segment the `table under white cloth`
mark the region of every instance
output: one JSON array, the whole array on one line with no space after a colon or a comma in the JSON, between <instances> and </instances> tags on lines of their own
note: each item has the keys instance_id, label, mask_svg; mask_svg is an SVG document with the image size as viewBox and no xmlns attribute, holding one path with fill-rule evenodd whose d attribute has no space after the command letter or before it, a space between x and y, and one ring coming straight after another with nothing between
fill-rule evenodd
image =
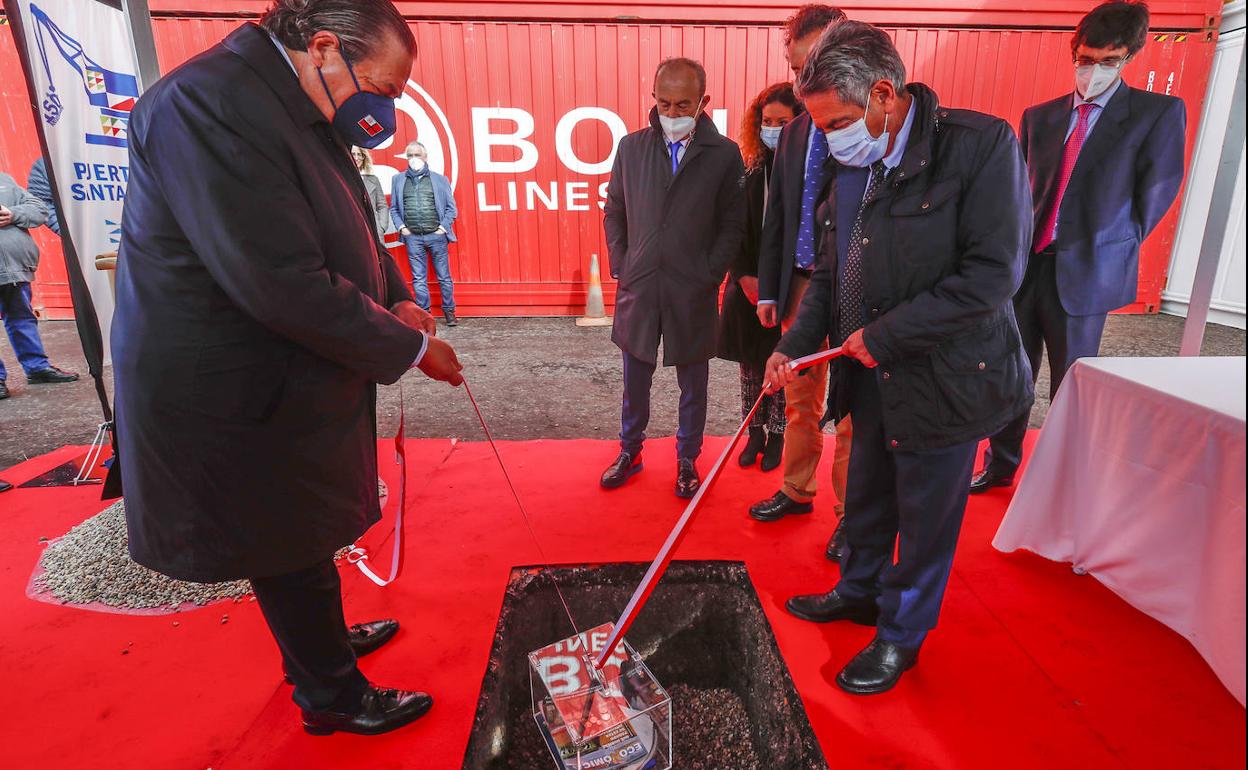
<instances>
[{"instance_id":1,"label":"table under white cloth","mask_svg":"<svg viewBox=\"0 0 1248 770\"><path fill-rule=\"evenodd\" d=\"M1029 463L992 545L1003 552L1026 549L1053 560L1073 563L1076 571L1090 573L1129 603L1188 638L1241 705L1245 700L1245 358L1095 358L1079 360L1067 375L1051 407Z\"/></svg>"}]
</instances>

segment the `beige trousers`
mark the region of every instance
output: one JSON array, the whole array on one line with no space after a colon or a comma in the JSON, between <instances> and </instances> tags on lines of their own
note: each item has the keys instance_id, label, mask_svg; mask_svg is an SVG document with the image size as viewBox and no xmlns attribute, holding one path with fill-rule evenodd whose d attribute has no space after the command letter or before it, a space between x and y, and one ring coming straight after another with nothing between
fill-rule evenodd
<instances>
[{"instance_id":1,"label":"beige trousers","mask_svg":"<svg viewBox=\"0 0 1248 770\"><path fill-rule=\"evenodd\" d=\"M812 501L817 491L817 470L822 454L824 438L820 422L826 410L828 379L828 364L823 364L809 369L785 388L787 426L785 435L784 456L784 494L794 501L804 503ZM835 510L837 517L842 516L850 448L852 441L852 426L848 417L837 425L832 477L833 491L837 499ZM786 332L792 326L809 282L804 276L794 276L786 317L781 321L782 331Z\"/></svg>"}]
</instances>

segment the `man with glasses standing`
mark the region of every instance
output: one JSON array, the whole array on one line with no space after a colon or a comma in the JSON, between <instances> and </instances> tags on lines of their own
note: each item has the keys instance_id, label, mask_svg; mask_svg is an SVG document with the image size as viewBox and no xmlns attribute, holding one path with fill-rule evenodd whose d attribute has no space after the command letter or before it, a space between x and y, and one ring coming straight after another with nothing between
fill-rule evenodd
<instances>
[{"instance_id":1,"label":"man with glasses standing","mask_svg":"<svg viewBox=\"0 0 1248 770\"><path fill-rule=\"evenodd\" d=\"M1072 41L1076 91L1025 111L1021 125L1021 144L1028 163L1034 206L1034 240L1024 282L1014 300L1018 324L1034 376L1038 373L1043 349L1048 348L1052 391L1054 395L1067 371L1079 357L1097 356L1108 312L1136 301L1139 247L1174 203L1184 176L1185 106L1179 98L1137 89L1122 82L1122 69L1143 49L1148 35L1149 12L1145 3L1112 0L1095 8L1079 23ZM1013 484L1029 419L1026 412L994 437L983 470L973 478L970 491L974 494Z\"/></svg>"}]
</instances>

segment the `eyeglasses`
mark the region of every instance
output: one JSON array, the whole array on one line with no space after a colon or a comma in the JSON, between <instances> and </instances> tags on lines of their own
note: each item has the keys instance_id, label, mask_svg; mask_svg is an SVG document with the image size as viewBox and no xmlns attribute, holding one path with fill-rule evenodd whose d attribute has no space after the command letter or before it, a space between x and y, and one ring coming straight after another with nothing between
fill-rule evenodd
<instances>
[{"instance_id":1,"label":"eyeglasses","mask_svg":"<svg viewBox=\"0 0 1248 770\"><path fill-rule=\"evenodd\" d=\"M1098 65L1118 69L1122 68L1129 60L1129 57L1115 57L1102 60L1096 60L1089 57L1079 57L1074 60L1075 65L1080 67Z\"/></svg>"}]
</instances>

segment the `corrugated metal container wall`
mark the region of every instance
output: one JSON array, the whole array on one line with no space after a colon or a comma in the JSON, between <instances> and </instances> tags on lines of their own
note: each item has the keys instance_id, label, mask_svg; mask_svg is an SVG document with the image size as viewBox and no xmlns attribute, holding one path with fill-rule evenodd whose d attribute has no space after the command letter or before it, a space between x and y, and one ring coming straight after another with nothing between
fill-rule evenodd
<instances>
[{"instance_id":1,"label":"corrugated metal container wall","mask_svg":"<svg viewBox=\"0 0 1248 770\"><path fill-rule=\"evenodd\" d=\"M31 165L41 154L30 107L30 102L19 59L12 37L12 28L0 13L0 171L10 175L25 186ZM64 319L74 317L64 263L58 238L46 228L39 228L33 234L42 256L33 289L33 304L42 317Z\"/></svg>"},{"instance_id":2,"label":"corrugated metal container wall","mask_svg":"<svg viewBox=\"0 0 1248 770\"><path fill-rule=\"evenodd\" d=\"M533 21L480 22L441 19L412 21L421 48L411 81L400 104L399 131L393 142L373 153L384 181L403 166L402 147L416 137L429 147L432 165L453 179L460 211L458 245L451 250L458 305L465 314L568 314L583 309L590 254L604 255L600 210L616 137L641 126L649 108L654 66L666 56L689 55L706 63L716 120L733 137L745 106L764 85L789 78L779 27L748 24L699 24ZM933 85L947 105L972 108L1003 116L1017 126L1025 107L1071 90L1070 31L892 27L913 79ZM1156 36L1125 74L1131 85L1183 96L1188 106L1190 154L1214 47L1212 32ZM154 21L162 71L167 71L227 35L239 19L166 17ZM1129 310L1156 310L1173 239L1176 213L1172 213L1145 246L1141 261L1139 302ZM614 287L607 281L607 302L611 302ZM394 253L406 270L405 255Z\"/></svg>"}]
</instances>

